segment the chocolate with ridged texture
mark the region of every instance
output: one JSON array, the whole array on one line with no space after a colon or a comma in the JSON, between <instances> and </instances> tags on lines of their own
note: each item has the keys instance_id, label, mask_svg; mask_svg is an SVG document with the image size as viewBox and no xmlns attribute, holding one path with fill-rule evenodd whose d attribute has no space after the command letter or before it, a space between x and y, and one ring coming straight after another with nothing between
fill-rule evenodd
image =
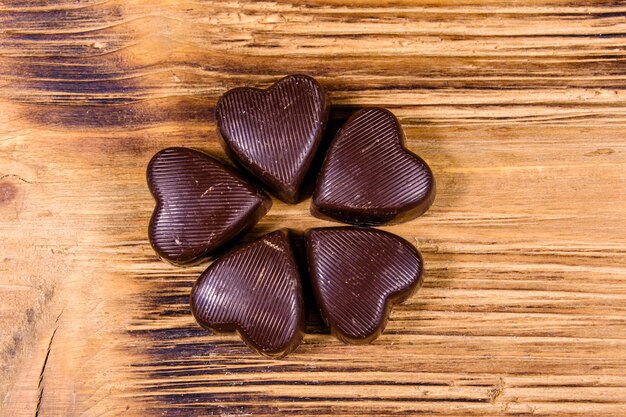
<instances>
[{"instance_id":1,"label":"chocolate with ridged texture","mask_svg":"<svg viewBox=\"0 0 626 417\"><path fill-rule=\"evenodd\" d=\"M252 242L225 254L207 268L193 287L191 297L191 308L194 316L200 325L214 332L238 331L246 343L254 350L263 355L271 357L281 357L293 351L301 343L304 326L304 311L299 270L294 257L287 232L283 229L266 235Z\"/></svg>"},{"instance_id":2,"label":"chocolate with ridged texture","mask_svg":"<svg viewBox=\"0 0 626 417\"><path fill-rule=\"evenodd\" d=\"M409 242L393 234L375 229L352 227L328 227L308 230L305 234L305 241L310 278L321 314L333 334L346 343L363 344L371 342L383 332L392 306L406 300L421 286L423 262L420 254Z\"/></svg>"},{"instance_id":3,"label":"chocolate with ridged texture","mask_svg":"<svg viewBox=\"0 0 626 417\"><path fill-rule=\"evenodd\" d=\"M402 222L416 217L424 213L433 202L435 194L435 184L433 175L427 164L420 158L405 148L403 131L396 117L386 109L378 108L365 108L354 114L341 128L331 143L318 178L310 212L319 217L328 217L350 224L368 226Z\"/></svg>"},{"instance_id":4,"label":"chocolate with ridged texture","mask_svg":"<svg viewBox=\"0 0 626 417\"><path fill-rule=\"evenodd\" d=\"M285 202L294 203L299 200L303 181L321 141L328 117L329 107L324 90L313 78L303 75L290 75L278 81L266 90L251 88L236 88L227 92L219 99L216 109L216 117L219 135L228 154L238 163L260 180L272 193Z\"/></svg>"},{"instance_id":5,"label":"chocolate with ridged texture","mask_svg":"<svg viewBox=\"0 0 626 417\"><path fill-rule=\"evenodd\" d=\"M156 201L156 206L149 225L149 239L155 251L164 259L176 265L187 265L196 263L209 256L223 246L253 227L267 212L271 206L271 199L264 192L249 184L236 172L219 161L201 152L185 148L167 148L157 153L150 161L147 172L148 185Z\"/></svg>"}]
</instances>

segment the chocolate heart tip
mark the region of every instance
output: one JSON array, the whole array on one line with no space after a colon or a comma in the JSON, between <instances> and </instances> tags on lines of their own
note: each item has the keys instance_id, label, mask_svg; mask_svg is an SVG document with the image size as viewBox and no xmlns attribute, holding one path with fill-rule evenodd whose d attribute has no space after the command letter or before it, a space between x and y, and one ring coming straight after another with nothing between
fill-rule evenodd
<instances>
[{"instance_id":1,"label":"chocolate heart tip","mask_svg":"<svg viewBox=\"0 0 626 417\"><path fill-rule=\"evenodd\" d=\"M189 266L200 263L253 227L269 210L272 204L271 198L262 191L250 185L235 171L218 160L202 152L193 149L178 147L162 149L153 157L148 165L147 174L148 186L156 202L150 222L148 231L150 243L157 254L164 260L177 266Z\"/></svg>"},{"instance_id":2,"label":"chocolate heart tip","mask_svg":"<svg viewBox=\"0 0 626 417\"><path fill-rule=\"evenodd\" d=\"M352 115L340 129L331 143L322 167L314 193L310 212L317 217L336 219L346 223L364 226L372 226L397 223L410 220L423 214L434 202L436 191L434 175L426 162L406 147L404 134L397 118L387 109L373 107L362 109Z\"/></svg>"},{"instance_id":3,"label":"chocolate heart tip","mask_svg":"<svg viewBox=\"0 0 626 417\"><path fill-rule=\"evenodd\" d=\"M219 99L216 108L216 120L220 142L232 159L255 177L273 194L287 203L297 203L301 198L303 182L321 141L329 114L329 105L324 88L313 78L307 75L298 74L287 76L279 80L267 89L240 87L229 90Z\"/></svg>"},{"instance_id":4,"label":"chocolate heart tip","mask_svg":"<svg viewBox=\"0 0 626 417\"><path fill-rule=\"evenodd\" d=\"M416 248L404 239L390 233L375 229L348 227L328 227L308 230L305 234L305 243L310 277L317 302L322 316L334 335L345 343L356 344L370 343L381 335L387 324L391 308L412 296L422 283L423 260Z\"/></svg>"},{"instance_id":5,"label":"chocolate heart tip","mask_svg":"<svg viewBox=\"0 0 626 417\"><path fill-rule=\"evenodd\" d=\"M198 323L205 328L218 333L236 330L247 345L255 351L267 357L278 358L285 356L297 348L302 341L304 326L304 305L298 266L292 250L288 231L283 229L265 235L252 242L229 251L208 267L202 274L193 287L190 300L192 312Z\"/></svg>"}]
</instances>

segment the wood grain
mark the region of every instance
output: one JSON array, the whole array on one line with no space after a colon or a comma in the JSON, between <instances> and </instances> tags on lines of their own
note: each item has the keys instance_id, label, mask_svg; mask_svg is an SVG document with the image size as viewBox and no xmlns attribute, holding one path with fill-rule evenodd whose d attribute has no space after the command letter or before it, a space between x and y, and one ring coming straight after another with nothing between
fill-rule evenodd
<instances>
[{"instance_id":1,"label":"wood grain","mask_svg":"<svg viewBox=\"0 0 626 417\"><path fill-rule=\"evenodd\" d=\"M3 0L0 4L0 364L0 414L8 416L191 415L261 415L624 416L626 411L626 4L613 1L530 0L392 1L241 1ZM170 145L195 147L225 157L217 143L213 116L216 99L227 89L238 85L264 86L293 71L312 74L331 92L335 125L360 106L386 106L401 119L410 148L430 163L438 182L438 196L430 212L415 221L385 228L415 242L425 256L425 287L393 313L385 334L371 346L346 346L323 333L313 321L302 347L283 361L267 360L250 353L236 335L210 336L192 321L187 302L190 287L204 266L179 269L158 261L147 240L147 224L154 205L145 182L146 163L155 152ZM285 226L297 229L333 224L310 217L308 200L294 206L276 202L253 235Z\"/></svg>"}]
</instances>

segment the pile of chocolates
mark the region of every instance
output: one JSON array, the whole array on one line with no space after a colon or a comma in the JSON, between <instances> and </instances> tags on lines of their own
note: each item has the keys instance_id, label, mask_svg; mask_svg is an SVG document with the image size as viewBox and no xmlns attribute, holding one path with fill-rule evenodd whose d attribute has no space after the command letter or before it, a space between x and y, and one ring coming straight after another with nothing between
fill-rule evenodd
<instances>
[{"instance_id":1,"label":"pile of chocolates","mask_svg":"<svg viewBox=\"0 0 626 417\"><path fill-rule=\"evenodd\" d=\"M346 343L369 343L380 335L386 324L392 306L405 300L421 286L423 265L422 257L413 245L396 235L370 227L410 220L425 212L432 203L435 193L433 174L425 162L405 148L403 131L396 117L384 108L364 108L350 117L337 133L328 147L313 193L311 213L318 217L336 220L356 226L315 228L304 231L302 255L296 255L292 234L287 230L274 231L246 244L223 252L251 228L271 209L272 199L252 181L256 181L276 197L288 203L298 202L323 139L329 116L330 105L325 92L315 79L303 75L290 75L266 89L238 88L229 91L220 98L215 111L219 137L228 154L244 172L240 173L205 153L187 148L167 148L156 154L149 163L147 174L148 185L157 203L149 225L150 243L161 258L179 266L195 264L221 253L201 275L191 291L192 313L200 325L214 332L236 330L251 348L268 357L282 357L297 348L304 334L304 308L303 278L312 289L316 304L331 333Z\"/></svg>"}]
</instances>

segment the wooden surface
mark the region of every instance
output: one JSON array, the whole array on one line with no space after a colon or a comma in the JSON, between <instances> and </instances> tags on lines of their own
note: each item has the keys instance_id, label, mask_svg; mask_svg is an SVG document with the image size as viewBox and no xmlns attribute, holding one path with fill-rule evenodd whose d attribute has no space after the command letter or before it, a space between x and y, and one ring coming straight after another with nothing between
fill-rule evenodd
<instances>
[{"instance_id":1,"label":"wooden surface","mask_svg":"<svg viewBox=\"0 0 626 417\"><path fill-rule=\"evenodd\" d=\"M388 1L343 2L336 0L253 2L225 1L71 0L1 0L0 9L0 414L7 416L274 415L625 416L626 407L626 4L618 1ZM428 214L412 222L386 228L415 242L424 255L426 270L424 289L394 312L385 334L371 346L347 346L315 329L287 360L267 360L250 353L236 335L209 336L194 323L186 303L190 286L203 267L179 269L158 261L147 240L147 224L154 204L145 183L145 165L156 151L170 145L190 146L223 155L217 143L213 113L216 99L229 88L242 85L264 86L293 71L314 75L330 91L337 121L362 105L387 106L401 119L410 147L432 165L438 182L438 197ZM285 226L300 229L329 224L308 215L309 200L293 206L277 202L254 234Z\"/></svg>"}]
</instances>

